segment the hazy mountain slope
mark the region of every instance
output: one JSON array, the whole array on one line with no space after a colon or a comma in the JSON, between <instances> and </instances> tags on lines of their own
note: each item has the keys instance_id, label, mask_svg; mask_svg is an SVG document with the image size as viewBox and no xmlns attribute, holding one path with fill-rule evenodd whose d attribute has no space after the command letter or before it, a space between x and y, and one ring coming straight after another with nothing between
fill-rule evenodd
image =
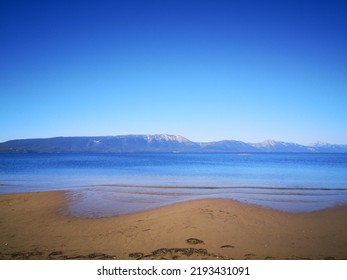
<instances>
[{"instance_id":1,"label":"hazy mountain slope","mask_svg":"<svg viewBox=\"0 0 347 280\"><path fill-rule=\"evenodd\" d=\"M90 137L61 137L41 139L35 139L13 140L2 143L0 143L0 152L13 152L17 153L30 152L58 152L62 153L77 152L167 152L191 150L200 146L180 136L164 135L138 135L116 136Z\"/></svg>"},{"instance_id":2,"label":"hazy mountain slope","mask_svg":"<svg viewBox=\"0 0 347 280\"><path fill-rule=\"evenodd\" d=\"M306 146L293 143L280 142L269 140L259 143L248 143L232 140L228 140L213 142L207 142L203 143L193 142L181 136L162 134L156 135L134 135L112 136L90 137L61 137L37 139L33 139L11 140L0 144L0 153L68 153L91 152L109 153L112 152L237 152L241 153L262 152L271 152L275 153L284 152L330 152L334 153L343 152L347 152L347 145L333 145L325 143L318 143L311 146Z\"/></svg>"},{"instance_id":3,"label":"hazy mountain slope","mask_svg":"<svg viewBox=\"0 0 347 280\"><path fill-rule=\"evenodd\" d=\"M309 147L293 143L289 143L271 140L267 140L265 141L260 143L252 144L252 146L261 152L312 152L311 148Z\"/></svg>"}]
</instances>

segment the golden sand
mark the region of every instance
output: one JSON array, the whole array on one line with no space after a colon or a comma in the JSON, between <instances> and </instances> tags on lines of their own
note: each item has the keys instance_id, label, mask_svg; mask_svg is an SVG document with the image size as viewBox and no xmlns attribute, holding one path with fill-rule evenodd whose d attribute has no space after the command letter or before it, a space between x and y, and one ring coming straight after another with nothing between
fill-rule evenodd
<instances>
[{"instance_id":1,"label":"golden sand","mask_svg":"<svg viewBox=\"0 0 347 280\"><path fill-rule=\"evenodd\" d=\"M61 210L66 206L66 196L64 192L44 192L40 193L7 194L0 196L0 259L347 259L347 207L343 206L314 212L297 214L281 212L222 199L198 200L171 205L143 212L116 217L93 219L73 217L61 214Z\"/></svg>"}]
</instances>

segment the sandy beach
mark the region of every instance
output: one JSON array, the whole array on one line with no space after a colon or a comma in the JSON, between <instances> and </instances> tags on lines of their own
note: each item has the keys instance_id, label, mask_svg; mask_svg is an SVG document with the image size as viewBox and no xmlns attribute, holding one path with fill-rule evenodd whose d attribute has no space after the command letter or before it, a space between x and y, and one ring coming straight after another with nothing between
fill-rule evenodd
<instances>
[{"instance_id":1,"label":"sandy beach","mask_svg":"<svg viewBox=\"0 0 347 280\"><path fill-rule=\"evenodd\" d=\"M198 200L171 205L143 212L116 217L94 219L73 217L62 214L61 210L66 206L67 196L63 191L53 192L9 194L0 195L0 259L166 259L330 259L347 259L347 205L309 213L286 213L222 199Z\"/></svg>"}]
</instances>

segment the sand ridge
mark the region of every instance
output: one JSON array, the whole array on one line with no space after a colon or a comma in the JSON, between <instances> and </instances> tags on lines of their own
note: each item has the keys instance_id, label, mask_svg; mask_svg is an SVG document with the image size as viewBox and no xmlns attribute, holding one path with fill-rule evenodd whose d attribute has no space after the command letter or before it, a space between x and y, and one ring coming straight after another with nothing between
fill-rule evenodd
<instances>
[{"instance_id":1,"label":"sand ridge","mask_svg":"<svg viewBox=\"0 0 347 280\"><path fill-rule=\"evenodd\" d=\"M65 193L61 191L53 192L10 194L0 195L0 259L347 259L347 205L309 213L287 213L222 199L197 200L170 205L147 211L116 217L92 219L88 218L80 218L64 215L61 210L65 207L67 202Z\"/></svg>"}]
</instances>

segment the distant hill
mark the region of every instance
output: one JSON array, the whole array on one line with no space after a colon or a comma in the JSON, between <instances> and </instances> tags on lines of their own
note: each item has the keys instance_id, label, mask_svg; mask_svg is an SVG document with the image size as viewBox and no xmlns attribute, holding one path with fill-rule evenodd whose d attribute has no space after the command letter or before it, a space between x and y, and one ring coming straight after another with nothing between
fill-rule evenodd
<instances>
[{"instance_id":1,"label":"distant hill","mask_svg":"<svg viewBox=\"0 0 347 280\"><path fill-rule=\"evenodd\" d=\"M241 153L264 152L278 153L283 152L290 153L294 152L305 153L319 152L334 153L347 153L347 145L334 145L326 143L317 143L311 146L306 146L293 143L289 143L269 140L259 143L248 143L232 140L228 140L213 142L193 142L181 136L162 134L158 135L132 135L112 136L90 137L61 137L37 139L31 139L11 140L6 142L0 143L0 153L76 153L89 152L102 153L125 152L178 152L182 153L187 152L236 152Z\"/></svg>"}]
</instances>

